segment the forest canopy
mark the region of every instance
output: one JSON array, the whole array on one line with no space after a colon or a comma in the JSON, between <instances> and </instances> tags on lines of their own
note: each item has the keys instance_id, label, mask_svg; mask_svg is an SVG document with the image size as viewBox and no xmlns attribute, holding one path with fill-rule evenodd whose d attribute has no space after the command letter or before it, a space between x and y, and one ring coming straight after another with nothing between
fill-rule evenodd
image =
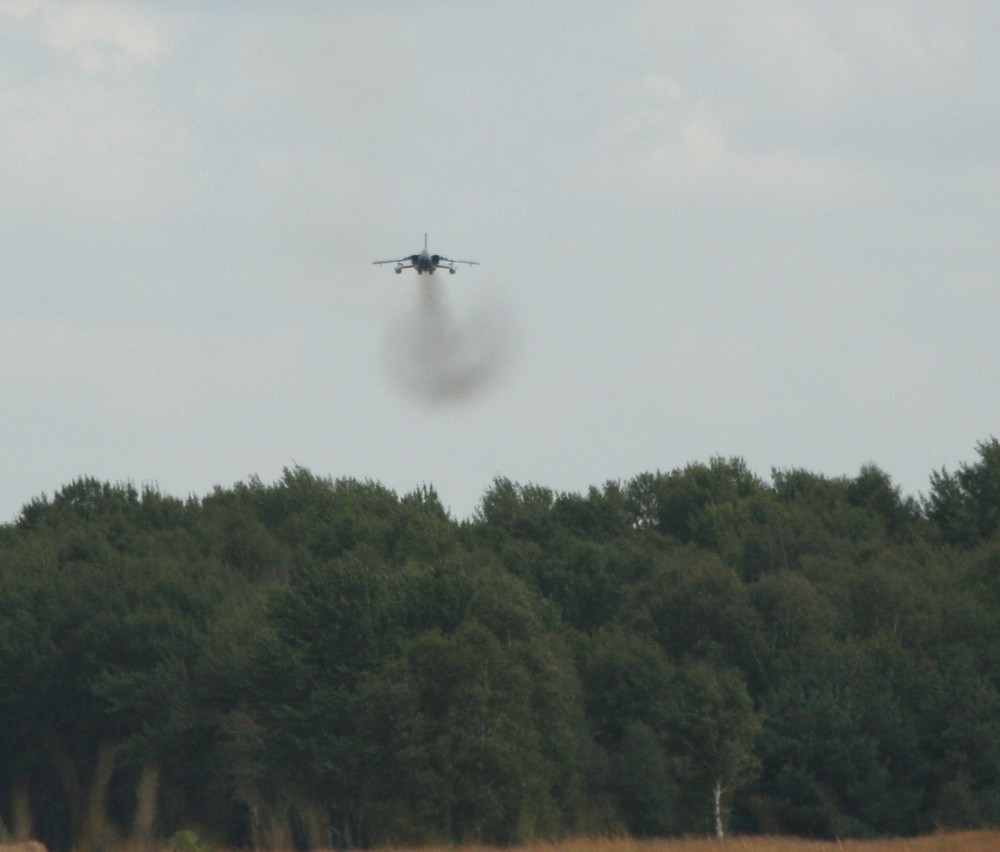
<instances>
[{"instance_id":1,"label":"forest canopy","mask_svg":"<svg viewBox=\"0 0 1000 852\"><path fill-rule=\"evenodd\" d=\"M909 835L934 829L1000 826L1000 443L990 438L956 472L934 472L927 496L908 497L874 464L851 479L783 469L763 480L739 458L716 458L568 494L499 478L488 487L472 519L456 521L429 486L400 496L376 482L325 478L296 466L271 485L254 479L183 501L152 488L82 478L25 505L16 521L0 528L0 837L41 839L53 849L94 850L130 841L166 840L183 831L228 846L305 849L438 841L508 843L583 834L654 836L729 831L826 837Z\"/></svg>"}]
</instances>

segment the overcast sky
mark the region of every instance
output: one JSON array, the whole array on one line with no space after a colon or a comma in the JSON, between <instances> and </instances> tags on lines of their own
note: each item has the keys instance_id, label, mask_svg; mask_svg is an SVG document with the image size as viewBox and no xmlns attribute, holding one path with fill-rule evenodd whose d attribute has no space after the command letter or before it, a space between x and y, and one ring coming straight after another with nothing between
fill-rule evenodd
<instances>
[{"instance_id":1,"label":"overcast sky","mask_svg":"<svg viewBox=\"0 0 1000 852\"><path fill-rule=\"evenodd\" d=\"M975 444L1000 430L997 358L1000 323L1000 7L991 2L472 2L0 2L0 521L13 520L23 504L82 475L146 485L183 498L301 464L319 475L377 480L401 494L431 484L457 519L469 516L497 475L571 492L722 455L741 457L766 480L774 467L849 477L873 461L907 494L927 493L931 471L976 459ZM419 251L426 231L431 251L481 263L428 281L371 262Z\"/></svg>"}]
</instances>

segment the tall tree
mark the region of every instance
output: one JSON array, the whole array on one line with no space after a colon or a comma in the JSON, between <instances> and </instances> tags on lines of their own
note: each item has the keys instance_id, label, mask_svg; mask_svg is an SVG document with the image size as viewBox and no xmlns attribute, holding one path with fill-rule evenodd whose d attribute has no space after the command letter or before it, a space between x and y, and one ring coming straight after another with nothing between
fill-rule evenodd
<instances>
[{"instance_id":1,"label":"tall tree","mask_svg":"<svg viewBox=\"0 0 1000 852\"><path fill-rule=\"evenodd\" d=\"M83 852L95 849L102 841L109 814L109 790L124 762L133 758L153 766L168 745L167 731L175 725L178 702L184 694L188 666L198 651L198 637L209 622L219 594L200 563L173 554L190 554L183 507L152 492L80 479L53 498L28 505L19 522L20 540L4 554L0 598L17 599L18 620L6 626L12 632L0 658L12 702L11 717L18 720L18 737L27 753L44 753L61 783L69 830L53 837L56 845L66 843Z\"/></svg>"},{"instance_id":2,"label":"tall tree","mask_svg":"<svg viewBox=\"0 0 1000 852\"><path fill-rule=\"evenodd\" d=\"M971 464L963 463L953 475L943 469L932 474L930 495L924 502L924 510L937 527L945 541L958 546L967 547L992 537L1000 527L1000 441L994 437L977 445L978 462Z\"/></svg>"},{"instance_id":3,"label":"tall tree","mask_svg":"<svg viewBox=\"0 0 1000 852\"><path fill-rule=\"evenodd\" d=\"M754 752L754 740L761 725L741 674L737 670L691 659L678 669L671 689L671 740L679 759L680 771L679 783L689 791L687 797L693 804L692 813L710 815L715 835L720 841L724 838L729 806L734 793L755 779L760 764Z\"/></svg>"}]
</instances>

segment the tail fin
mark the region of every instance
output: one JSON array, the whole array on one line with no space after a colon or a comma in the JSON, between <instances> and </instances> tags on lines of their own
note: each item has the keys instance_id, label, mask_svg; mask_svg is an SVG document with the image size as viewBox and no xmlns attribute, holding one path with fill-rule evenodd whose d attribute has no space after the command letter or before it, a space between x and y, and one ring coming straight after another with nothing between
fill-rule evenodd
<instances>
[{"instance_id":1,"label":"tail fin","mask_svg":"<svg viewBox=\"0 0 1000 852\"><path fill-rule=\"evenodd\" d=\"M427 234L425 231L424 238L424 252L428 251L427 250Z\"/></svg>"}]
</instances>

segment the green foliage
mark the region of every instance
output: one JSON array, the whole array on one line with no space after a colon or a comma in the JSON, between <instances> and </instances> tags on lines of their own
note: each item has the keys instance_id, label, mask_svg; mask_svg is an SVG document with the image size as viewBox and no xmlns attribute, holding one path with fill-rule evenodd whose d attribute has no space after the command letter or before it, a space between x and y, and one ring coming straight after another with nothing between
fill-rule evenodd
<instances>
[{"instance_id":1,"label":"green foliage","mask_svg":"<svg viewBox=\"0 0 1000 852\"><path fill-rule=\"evenodd\" d=\"M758 749L762 760L761 786L780 812L783 831L811 836L873 835L878 833L911 834L929 827L921 823L922 800L919 782L921 750L911 708L902 699L901 693L873 659L871 645L853 642L830 645L805 661L798 672L770 694L764 712L768 721L762 732Z\"/></svg>"},{"instance_id":2,"label":"green foliage","mask_svg":"<svg viewBox=\"0 0 1000 852\"><path fill-rule=\"evenodd\" d=\"M210 848L198 835L195 831L188 829L182 829L174 834L171 838L169 844L169 849L173 852L210 852Z\"/></svg>"},{"instance_id":3,"label":"green foliage","mask_svg":"<svg viewBox=\"0 0 1000 852\"><path fill-rule=\"evenodd\" d=\"M943 469L932 474L930 495L924 500L924 513L934 522L944 542L968 549L993 537L1000 526L1000 441L994 437L977 445L979 460L976 464L962 464L954 475Z\"/></svg>"},{"instance_id":4,"label":"green foliage","mask_svg":"<svg viewBox=\"0 0 1000 852\"><path fill-rule=\"evenodd\" d=\"M625 722L618 745L613 753L611 789L630 833L639 837L660 836L679 833L686 827L683 813L685 797L673 772L661 739L651 727L642 721L633 719Z\"/></svg>"},{"instance_id":5,"label":"green foliage","mask_svg":"<svg viewBox=\"0 0 1000 852\"><path fill-rule=\"evenodd\" d=\"M713 507L742 501L763 489L763 483L747 469L745 462L738 458L725 459L715 456L708 465L691 463L682 470L674 470L671 474L640 475L631 481L626 490L626 499L637 527L654 529L685 543L700 542L704 534L702 523L704 514Z\"/></svg>"},{"instance_id":6,"label":"green foliage","mask_svg":"<svg viewBox=\"0 0 1000 852\"><path fill-rule=\"evenodd\" d=\"M81 479L25 506L16 523L0 529L0 820L35 833L56 851L96 849L113 838L168 841L179 852L222 846L321 848L438 842L514 843L589 831L647 836L709 832L716 814L739 830L838 837L1000 824L1000 443L980 443L977 462L932 475L930 495L918 505L872 464L853 478L828 478L799 470L775 471L768 485L740 460L720 458L571 495L497 478L470 522L453 522L430 487L400 497L377 483L319 477L297 466L269 485L255 479L183 502L146 488Z\"/></svg>"}]
</instances>

